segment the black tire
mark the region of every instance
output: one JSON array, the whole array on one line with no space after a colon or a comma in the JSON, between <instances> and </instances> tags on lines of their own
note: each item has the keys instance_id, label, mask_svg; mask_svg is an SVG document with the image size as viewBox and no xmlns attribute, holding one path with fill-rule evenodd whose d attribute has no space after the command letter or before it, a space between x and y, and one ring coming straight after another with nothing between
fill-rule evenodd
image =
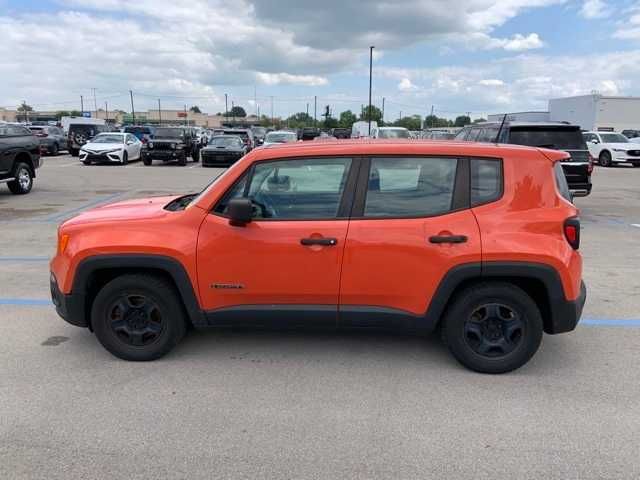
<instances>
[{"instance_id":1,"label":"black tire","mask_svg":"<svg viewBox=\"0 0 640 480\"><path fill-rule=\"evenodd\" d=\"M599 158L599 164L604 167L611 167L612 165L612 160L610 152L606 151L604 151L600 153Z\"/></svg>"},{"instance_id":2,"label":"black tire","mask_svg":"<svg viewBox=\"0 0 640 480\"><path fill-rule=\"evenodd\" d=\"M85 165L90 165L93 163L90 160L86 159L81 162Z\"/></svg>"},{"instance_id":3,"label":"black tire","mask_svg":"<svg viewBox=\"0 0 640 480\"><path fill-rule=\"evenodd\" d=\"M121 164L123 165L127 165L128 163L128 152L124 150Z\"/></svg>"},{"instance_id":4,"label":"black tire","mask_svg":"<svg viewBox=\"0 0 640 480\"><path fill-rule=\"evenodd\" d=\"M50 155L54 156L58 155L59 151L59 147L57 143L54 143L50 151L49 150Z\"/></svg>"},{"instance_id":5,"label":"black tire","mask_svg":"<svg viewBox=\"0 0 640 480\"><path fill-rule=\"evenodd\" d=\"M195 163L199 162L200 149L198 148L194 149L194 150L192 154L192 158Z\"/></svg>"},{"instance_id":6,"label":"black tire","mask_svg":"<svg viewBox=\"0 0 640 480\"><path fill-rule=\"evenodd\" d=\"M13 176L17 179L7 183L8 188L12 194L20 195L29 193L33 186L33 173L30 167L25 162L18 162L15 166Z\"/></svg>"},{"instance_id":7,"label":"black tire","mask_svg":"<svg viewBox=\"0 0 640 480\"><path fill-rule=\"evenodd\" d=\"M186 166L187 162L186 153L184 152L182 152L180 157L178 159L178 165L182 166Z\"/></svg>"},{"instance_id":8,"label":"black tire","mask_svg":"<svg viewBox=\"0 0 640 480\"><path fill-rule=\"evenodd\" d=\"M543 323L538 307L527 293L510 283L497 282L479 284L466 289L457 294L448 308L443 320L442 333L443 340L453 355L462 365L477 372L497 374L512 371L526 364L538 350L542 339Z\"/></svg>"},{"instance_id":9,"label":"black tire","mask_svg":"<svg viewBox=\"0 0 640 480\"><path fill-rule=\"evenodd\" d=\"M143 156L142 159L143 163L145 166L149 166L152 165L152 160L151 158L147 156Z\"/></svg>"},{"instance_id":10,"label":"black tire","mask_svg":"<svg viewBox=\"0 0 640 480\"><path fill-rule=\"evenodd\" d=\"M119 358L131 361L148 361L158 359L170 351L182 338L186 331L185 318L180 300L173 286L164 279L152 275L128 274L116 278L105 285L98 293L92 305L91 316L92 327L99 341L110 353Z\"/></svg>"},{"instance_id":11,"label":"black tire","mask_svg":"<svg viewBox=\"0 0 640 480\"><path fill-rule=\"evenodd\" d=\"M79 155L79 150L77 149L69 149L69 153L74 157L78 157Z\"/></svg>"}]
</instances>

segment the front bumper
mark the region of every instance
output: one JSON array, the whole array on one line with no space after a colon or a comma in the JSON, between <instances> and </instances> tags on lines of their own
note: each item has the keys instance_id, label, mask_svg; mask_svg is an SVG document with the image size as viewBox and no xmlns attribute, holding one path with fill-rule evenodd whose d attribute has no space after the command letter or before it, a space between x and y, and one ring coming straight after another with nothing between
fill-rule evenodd
<instances>
[{"instance_id":1,"label":"front bumper","mask_svg":"<svg viewBox=\"0 0 640 480\"><path fill-rule=\"evenodd\" d=\"M92 153L81 150L79 154L79 159L82 161L88 161L101 163L120 162L122 161L122 151L118 151L109 153Z\"/></svg>"},{"instance_id":2,"label":"front bumper","mask_svg":"<svg viewBox=\"0 0 640 480\"><path fill-rule=\"evenodd\" d=\"M613 157L612 161L618 163L625 163L640 164L640 157L638 156L631 156L624 153L615 153L617 154Z\"/></svg>"},{"instance_id":3,"label":"front bumper","mask_svg":"<svg viewBox=\"0 0 640 480\"><path fill-rule=\"evenodd\" d=\"M203 150L201 153L202 166L211 166L230 165L236 162L241 158L242 158L242 154L232 153L228 153L208 152Z\"/></svg>"},{"instance_id":4,"label":"front bumper","mask_svg":"<svg viewBox=\"0 0 640 480\"><path fill-rule=\"evenodd\" d=\"M81 327L89 327L85 314L85 296L82 294L76 294L72 293L67 295L63 294L59 289L55 275L51 272L50 277L50 288L52 301L55 305L56 311L61 318L73 325Z\"/></svg>"},{"instance_id":5,"label":"front bumper","mask_svg":"<svg viewBox=\"0 0 640 480\"><path fill-rule=\"evenodd\" d=\"M551 307L552 320L551 325L544 331L549 334L554 334L565 333L574 330L580 320L586 300L587 293L585 283L581 281L580 293L576 300L572 301L561 300L563 301L552 302Z\"/></svg>"},{"instance_id":6,"label":"front bumper","mask_svg":"<svg viewBox=\"0 0 640 480\"><path fill-rule=\"evenodd\" d=\"M164 150L148 149L142 152L143 158L154 160L170 161L177 160L181 158L187 154L183 149L168 150Z\"/></svg>"}]
</instances>

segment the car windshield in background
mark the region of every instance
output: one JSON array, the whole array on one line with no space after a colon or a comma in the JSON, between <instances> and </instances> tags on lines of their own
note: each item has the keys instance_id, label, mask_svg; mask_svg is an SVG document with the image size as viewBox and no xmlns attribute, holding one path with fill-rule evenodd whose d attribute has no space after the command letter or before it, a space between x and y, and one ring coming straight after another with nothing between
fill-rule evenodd
<instances>
[{"instance_id":1,"label":"car windshield in background","mask_svg":"<svg viewBox=\"0 0 640 480\"><path fill-rule=\"evenodd\" d=\"M535 127L511 127L509 143L526 146L539 147L561 150L582 150L586 149L586 145L579 128Z\"/></svg>"},{"instance_id":2,"label":"car windshield in background","mask_svg":"<svg viewBox=\"0 0 640 480\"><path fill-rule=\"evenodd\" d=\"M94 137L91 141L91 143L123 143L123 138L125 138L121 135L105 134L101 134Z\"/></svg>"},{"instance_id":3,"label":"car windshield in background","mask_svg":"<svg viewBox=\"0 0 640 480\"><path fill-rule=\"evenodd\" d=\"M183 136L183 130L178 128L161 128L156 130L155 134L155 138L177 138Z\"/></svg>"},{"instance_id":4,"label":"car windshield in background","mask_svg":"<svg viewBox=\"0 0 640 480\"><path fill-rule=\"evenodd\" d=\"M242 142L240 138L228 136L222 136L218 137L214 137L209 144L218 147L231 147L233 146L238 147L242 146Z\"/></svg>"},{"instance_id":5,"label":"car windshield in background","mask_svg":"<svg viewBox=\"0 0 640 480\"><path fill-rule=\"evenodd\" d=\"M152 133L150 128L148 127L125 127L124 131L125 133L140 134L150 134Z\"/></svg>"},{"instance_id":6,"label":"car windshield in background","mask_svg":"<svg viewBox=\"0 0 640 480\"><path fill-rule=\"evenodd\" d=\"M378 136L380 138L388 138L390 139L395 138L410 138L409 131L402 129L380 129Z\"/></svg>"},{"instance_id":7,"label":"car windshield in background","mask_svg":"<svg viewBox=\"0 0 640 480\"><path fill-rule=\"evenodd\" d=\"M600 136L602 140L603 143L629 143L629 142L628 138L621 134L615 133L601 133Z\"/></svg>"},{"instance_id":8,"label":"car windshield in background","mask_svg":"<svg viewBox=\"0 0 640 480\"><path fill-rule=\"evenodd\" d=\"M255 135L262 136L264 136L266 133L266 128L262 127L254 127L252 129Z\"/></svg>"},{"instance_id":9,"label":"car windshield in background","mask_svg":"<svg viewBox=\"0 0 640 480\"><path fill-rule=\"evenodd\" d=\"M272 143L284 143L295 142L297 139L297 135L294 133L269 133L266 137L265 141Z\"/></svg>"}]
</instances>

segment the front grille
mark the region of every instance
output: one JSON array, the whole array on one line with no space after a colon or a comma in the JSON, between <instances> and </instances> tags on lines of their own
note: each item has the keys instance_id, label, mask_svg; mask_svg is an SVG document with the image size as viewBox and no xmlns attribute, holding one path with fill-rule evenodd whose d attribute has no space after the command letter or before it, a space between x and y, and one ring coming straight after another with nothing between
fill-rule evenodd
<instances>
[{"instance_id":1,"label":"front grille","mask_svg":"<svg viewBox=\"0 0 640 480\"><path fill-rule=\"evenodd\" d=\"M225 154L209 152L202 152L202 157L203 161L212 162L225 162L234 161L239 158L239 154L233 153L225 153Z\"/></svg>"},{"instance_id":2,"label":"front grille","mask_svg":"<svg viewBox=\"0 0 640 480\"><path fill-rule=\"evenodd\" d=\"M88 154L86 158L86 160L93 160L97 161L106 160L107 158L106 154Z\"/></svg>"},{"instance_id":3,"label":"front grille","mask_svg":"<svg viewBox=\"0 0 640 480\"><path fill-rule=\"evenodd\" d=\"M640 150L629 150L625 153L630 156L640 156Z\"/></svg>"},{"instance_id":4,"label":"front grille","mask_svg":"<svg viewBox=\"0 0 640 480\"><path fill-rule=\"evenodd\" d=\"M152 150L173 150L171 146L173 142L160 142L154 141Z\"/></svg>"}]
</instances>

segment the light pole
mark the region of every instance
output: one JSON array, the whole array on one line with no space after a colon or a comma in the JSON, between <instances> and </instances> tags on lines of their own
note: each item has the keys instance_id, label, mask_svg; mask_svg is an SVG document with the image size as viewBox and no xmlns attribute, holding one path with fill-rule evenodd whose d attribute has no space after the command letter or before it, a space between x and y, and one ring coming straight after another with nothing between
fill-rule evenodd
<instances>
[{"instance_id":1,"label":"light pole","mask_svg":"<svg viewBox=\"0 0 640 480\"><path fill-rule=\"evenodd\" d=\"M371 136L371 125L372 103L372 58L374 46L370 46L370 67L369 90L369 96L368 119L368 135Z\"/></svg>"}]
</instances>

